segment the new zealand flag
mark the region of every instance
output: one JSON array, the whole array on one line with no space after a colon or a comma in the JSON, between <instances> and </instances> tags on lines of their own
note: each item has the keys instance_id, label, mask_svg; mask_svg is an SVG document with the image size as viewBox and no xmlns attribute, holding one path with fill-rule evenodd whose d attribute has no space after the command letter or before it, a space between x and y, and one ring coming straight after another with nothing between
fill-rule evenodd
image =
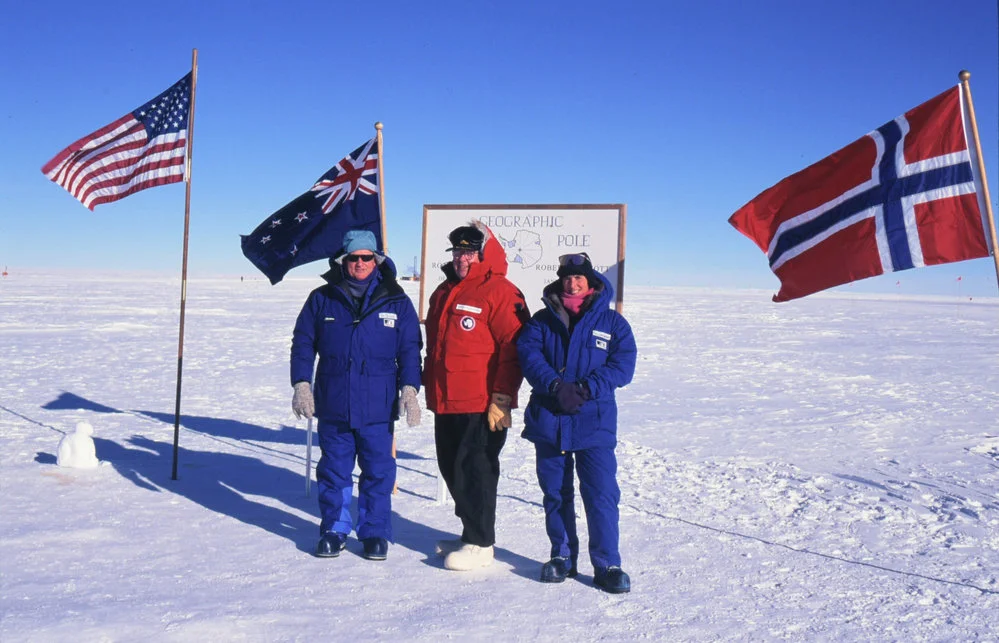
<instances>
[{"instance_id":1,"label":"new zealand flag","mask_svg":"<svg viewBox=\"0 0 999 643\"><path fill-rule=\"evenodd\" d=\"M379 248L383 247L381 237L381 218L378 194L378 148L375 137L347 156L319 178L311 188L267 218L250 235L241 235L242 253L276 285L290 269L314 261L333 257L341 249L343 234L349 230L363 229L374 232Z\"/></svg>"},{"instance_id":2,"label":"new zealand flag","mask_svg":"<svg viewBox=\"0 0 999 643\"><path fill-rule=\"evenodd\" d=\"M990 252L985 232L984 203L980 203L982 174L969 151L964 100L959 85L922 104L835 153L771 187L734 213L728 221L767 253L770 265L782 284L773 301L787 301L852 281L891 272L988 256Z\"/></svg>"}]
</instances>

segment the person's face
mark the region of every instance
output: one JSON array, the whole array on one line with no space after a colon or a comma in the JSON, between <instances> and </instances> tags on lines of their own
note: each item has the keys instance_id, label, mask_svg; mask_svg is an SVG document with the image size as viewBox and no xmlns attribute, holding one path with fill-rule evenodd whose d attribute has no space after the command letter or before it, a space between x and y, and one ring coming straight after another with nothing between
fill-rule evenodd
<instances>
[{"instance_id":1,"label":"person's face","mask_svg":"<svg viewBox=\"0 0 999 643\"><path fill-rule=\"evenodd\" d=\"M587 278L583 275L568 275L562 279L563 292L570 295L577 295L584 292L588 289L588 283Z\"/></svg>"},{"instance_id":2,"label":"person's face","mask_svg":"<svg viewBox=\"0 0 999 643\"><path fill-rule=\"evenodd\" d=\"M355 280L364 280L373 272L376 266L375 257L374 253L368 250L361 250L344 256L344 262L348 275Z\"/></svg>"},{"instance_id":3,"label":"person's face","mask_svg":"<svg viewBox=\"0 0 999 643\"><path fill-rule=\"evenodd\" d=\"M472 265L479 262L479 255L478 251L470 250L452 250L452 261L456 274L459 279L464 279L467 275Z\"/></svg>"}]
</instances>

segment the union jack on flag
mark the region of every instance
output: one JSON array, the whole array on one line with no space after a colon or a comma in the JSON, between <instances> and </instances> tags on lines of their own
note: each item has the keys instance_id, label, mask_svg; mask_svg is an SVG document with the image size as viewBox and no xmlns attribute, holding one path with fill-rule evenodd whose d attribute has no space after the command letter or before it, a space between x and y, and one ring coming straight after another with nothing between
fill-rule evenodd
<instances>
[{"instance_id":1,"label":"union jack on flag","mask_svg":"<svg viewBox=\"0 0 999 643\"><path fill-rule=\"evenodd\" d=\"M71 144L43 166L42 172L92 211L96 205L116 201L146 188L184 181L184 174L192 74L188 73L170 88L137 109Z\"/></svg>"},{"instance_id":2,"label":"union jack on flag","mask_svg":"<svg viewBox=\"0 0 999 643\"><path fill-rule=\"evenodd\" d=\"M375 143L375 139L371 139L363 148L360 154L355 158L349 154L334 167L340 172L334 177L319 180L311 189L319 195L327 197L321 208L323 213L327 214L343 201L352 199L356 191L371 195L378 192L377 184L374 178L377 173L377 154L371 153L371 148Z\"/></svg>"},{"instance_id":3,"label":"union jack on flag","mask_svg":"<svg viewBox=\"0 0 999 643\"><path fill-rule=\"evenodd\" d=\"M984 177L968 147L968 114L959 85L898 117L837 152L767 189L732 215L728 222L758 245L768 255L770 266L782 284L773 301L786 301L860 279L892 272L989 256L990 250L987 238L981 187Z\"/></svg>"},{"instance_id":4,"label":"union jack on flag","mask_svg":"<svg viewBox=\"0 0 999 643\"><path fill-rule=\"evenodd\" d=\"M319 178L312 187L267 218L250 235L241 235L242 253L275 284L281 281L287 272L293 268L313 261L335 257L341 248L343 234L348 230L364 229L374 233L379 247L381 247L381 215L378 194L378 152L377 139L372 138L347 156Z\"/></svg>"}]
</instances>

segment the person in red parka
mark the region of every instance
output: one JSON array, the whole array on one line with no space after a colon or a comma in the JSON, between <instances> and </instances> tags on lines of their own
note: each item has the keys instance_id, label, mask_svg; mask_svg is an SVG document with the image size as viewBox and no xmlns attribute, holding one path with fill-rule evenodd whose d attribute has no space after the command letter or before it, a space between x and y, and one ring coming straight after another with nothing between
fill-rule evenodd
<instances>
[{"instance_id":1,"label":"person in red parka","mask_svg":"<svg viewBox=\"0 0 999 643\"><path fill-rule=\"evenodd\" d=\"M510 409L516 407L517 394L523 378L518 361L516 342L520 330L530 317L522 292L506 278L507 264L504 250L485 225L474 221L472 225L458 227L448 235L453 260L442 268L447 278L431 295L426 322L427 351L423 376L428 409L435 413L435 440L439 470L455 503L455 512L463 524L461 539L439 541L436 548L447 569L463 571L488 566L493 560L497 490L500 469L499 456L511 423Z\"/></svg>"}]
</instances>

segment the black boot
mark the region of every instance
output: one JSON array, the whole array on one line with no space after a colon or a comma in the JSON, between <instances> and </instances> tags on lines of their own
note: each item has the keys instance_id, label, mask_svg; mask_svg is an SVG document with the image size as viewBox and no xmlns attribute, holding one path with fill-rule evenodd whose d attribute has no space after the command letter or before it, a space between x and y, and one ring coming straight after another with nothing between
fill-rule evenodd
<instances>
[{"instance_id":1,"label":"black boot","mask_svg":"<svg viewBox=\"0 0 999 643\"><path fill-rule=\"evenodd\" d=\"M331 532L321 536L317 544L315 555L318 557L336 557L346 548L346 535L333 532Z\"/></svg>"},{"instance_id":2,"label":"black boot","mask_svg":"<svg viewBox=\"0 0 999 643\"><path fill-rule=\"evenodd\" d=\"M541 571L540 581L546 583L561 583L567 578L575 577L578 574L576 566L567 558L563 557L553 557L550 561L544 564Z\"/></svg>"},{"instance_id":3,"label":"black boot","mask_svg":"<svg viewBox=\"0 0 999 643\"><path fill-rule=\"evenodd\" d=\"M388 543L385 538L375 537L370 538L366 538L361 541L363 546L363 557L370 560L385 560L387 557Z\"/></svg>"},{"instance_id":4,"label":"black boot","mask_svg":"<svg viewBox=\"0 0 999 643\"><path fill-rule=\"evenodd\" d=\"M594 584L599 588L610 593L628 593L631 589L629 576L620 567L613 566L609 567L596 569L594 575Z\"/></svg>"}]
</instances>

